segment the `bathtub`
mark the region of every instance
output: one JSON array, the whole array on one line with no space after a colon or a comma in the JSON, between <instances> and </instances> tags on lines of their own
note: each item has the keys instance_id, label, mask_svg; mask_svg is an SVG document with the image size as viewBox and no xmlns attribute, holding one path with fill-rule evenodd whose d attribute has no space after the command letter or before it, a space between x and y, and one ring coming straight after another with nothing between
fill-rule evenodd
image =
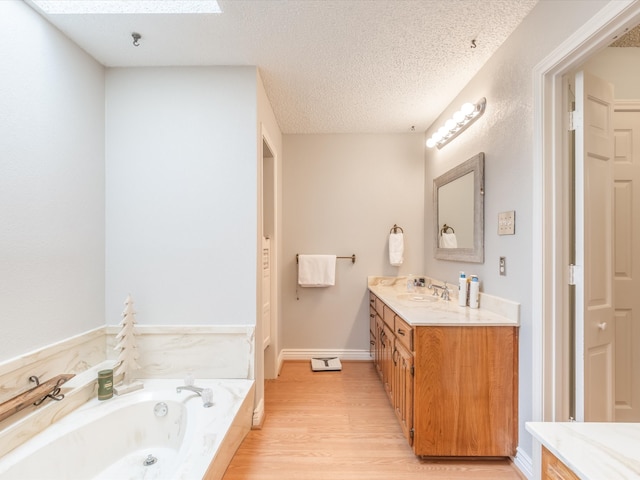
<instances>
[{"instance_id":1,"label":"bathtub","mask_svg":"<svg viewBox=\"0 0 640 480\"><path fill-rule=\"evenodd\" d=\"M69 479L182 479L221 478L234 452L250 428L253 402L253 380L197 380L196 385L213 389L213 406L205 409L201 397L189 391L176 392L176 387L184 383L180 380L154 380L144 380L144 389L104 401L92 399L38 434L0 459L0 479L40 480Z\"/></svg>"}]
</instances>

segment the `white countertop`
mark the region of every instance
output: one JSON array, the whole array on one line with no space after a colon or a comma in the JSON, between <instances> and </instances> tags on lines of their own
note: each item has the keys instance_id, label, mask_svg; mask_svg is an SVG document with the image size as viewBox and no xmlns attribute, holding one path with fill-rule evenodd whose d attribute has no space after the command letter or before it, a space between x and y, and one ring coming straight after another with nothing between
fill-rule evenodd
<instances>
[{"instance_id":1,"label":"white countertop","mask_svg":"<svg viewBox=\"0 0 640 480\"><path fill-rule=\"evenodd\" d=\"M519 326L519 304L517 303L480 293L480 309L474 309L459 306L457 300L457 285L449 286L451 293L451 300L447 301L440 298L434 301L413 301L409 297L431 296L432 292L425 287L423 292L417 292L413 295L407 295L407 277L380 277L370 276L368 280L368 288L373 293L397 314L410 325L419 326ZM441 285L444 283L433 279L434 284ZM431 278L425 277L428 285Z\"/></svg>"},{"instance_id":2,"label":"white countertop","mask_svg":"<svg viewBox=\"0 0 640 480\"><path fill-rule=\"evenodd\" d=\"M581 480L621 480L640 479L640 423L550 422L526 422L526 429L543 445L576 474Z\"/></svg>"}]
</instances>

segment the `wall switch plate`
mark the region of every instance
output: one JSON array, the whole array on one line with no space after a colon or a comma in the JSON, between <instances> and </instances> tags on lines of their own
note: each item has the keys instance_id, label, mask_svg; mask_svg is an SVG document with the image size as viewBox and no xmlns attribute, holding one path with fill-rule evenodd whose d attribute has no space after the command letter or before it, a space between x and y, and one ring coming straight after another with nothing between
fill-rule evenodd
<instances>
[{"instance_id":1,"label":"wall switch plate","mask_svg":"<svg viewBox=\"0 0 640 480\"><path fill-rule=\"evenodd\" d=\"M508 211L499 213L498 224L498 235L511 235L515 234L515 211Z\"/></svg>"},{"instance_id":2,"label":"wall switch plate","mask_svg":"<svg viewBox=\"0 0 640 480\"><path fill-rule=\"evenodd\" d=\"M499 272L501 276L506 276L506 257L500 257L499 260Z\"/></svg>"}]
</instances>

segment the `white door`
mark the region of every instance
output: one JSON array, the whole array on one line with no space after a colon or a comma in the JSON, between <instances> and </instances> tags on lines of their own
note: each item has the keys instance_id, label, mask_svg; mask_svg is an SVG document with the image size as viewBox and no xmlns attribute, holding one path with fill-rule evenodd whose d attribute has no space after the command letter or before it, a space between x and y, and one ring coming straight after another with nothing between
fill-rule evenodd
<instances>
[{"instance_id":1,"label":"white door","mask_svg":"<svg viewBox=\"0 0 640 480\"><path fill-rule=\"evenodd\" d=\"M575 184L576 263L578 273L576 283L576 420L581 421L612 421L614 417L614 333L613 276L613 87L608 83L585 72L578 72L576 76L576 110L574 116L576 152Z\"/></svg>"},{"instance_id":2,"label":"white door","mask_svg":"<svg viewBox=\"0 0 640 480\"><path fill-rule=\"evenodd\" d=\"M640 257L640 246L637 241L640 237L640 190L640 101L634 104L616 105L614 116L615 142L614 181L614 197L615 217L614 225L615 253L614 260L615 354L615 422L640 422Z\"/></svg>"},{"instance_id":3,"label":"white door","mask_svg":"<svg viewBox=\"0 0 640 480\"><path fill-rule=\"evenodd\" d=\"M262 320L263 342L263 349L266 349L270 345L271 339L271 290L270 286L271 282L270 273L271 260L270 251L270 239L263 236L262 249Z\"/></svg>"}]
</instances>

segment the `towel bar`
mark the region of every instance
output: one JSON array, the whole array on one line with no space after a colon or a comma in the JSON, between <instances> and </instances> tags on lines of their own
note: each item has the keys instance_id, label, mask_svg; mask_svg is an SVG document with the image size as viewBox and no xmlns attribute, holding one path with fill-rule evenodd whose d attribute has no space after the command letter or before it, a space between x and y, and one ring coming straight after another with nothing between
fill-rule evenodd
<instances>
[{"instance_id":1,"label":"towel bar","mask_svg":"<svg viewBox=\"0 0 640 480\"><path fill-rule=\"evenodd\" d=\"M352 263L355 263L356 261L356 254L352 254L351 256L338 256L335 258L340 259L351 259ZM296 263L298 263L298 260L299 254L296 254Z\"/></svg>"},{"instance_id":2,"label":"towel bar","mask_svg":"<svg viewBox=\"0 0 640 480\"><path fill-rule=\"evenodd\" d=\"M403 233L403 229L395 224L394 225L390 230L390 233L398 233L398 231L399 229L401 233Z\"/></svg>"}]
</instances>

